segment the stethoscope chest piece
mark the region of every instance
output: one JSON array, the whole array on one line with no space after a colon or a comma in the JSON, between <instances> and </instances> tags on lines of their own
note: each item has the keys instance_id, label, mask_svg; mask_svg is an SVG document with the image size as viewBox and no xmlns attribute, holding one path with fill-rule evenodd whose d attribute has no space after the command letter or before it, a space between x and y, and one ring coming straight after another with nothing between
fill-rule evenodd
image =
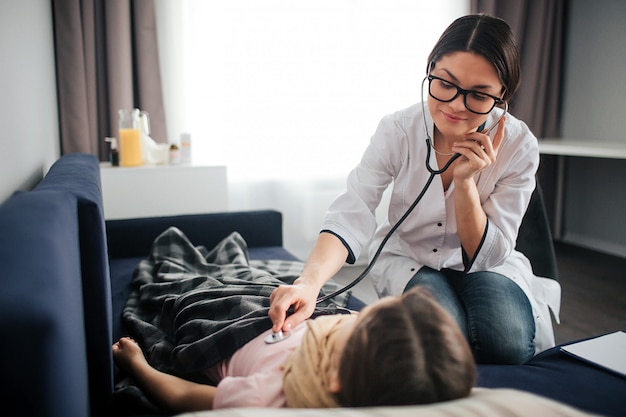
<instances>
[{"instance_id":1,"label":"stethoscope chest piece","mask_svg":"<svg viewBox=\"0 0 626 417\"><path fill-rule=\"evenodd\" d=\"M264 340L266 344L272 344L277 343L284 340L289 337L292 334L288 332L284 333L283 334L282 330L277 332L269 334Z\"/></svg>"}]
</instances>

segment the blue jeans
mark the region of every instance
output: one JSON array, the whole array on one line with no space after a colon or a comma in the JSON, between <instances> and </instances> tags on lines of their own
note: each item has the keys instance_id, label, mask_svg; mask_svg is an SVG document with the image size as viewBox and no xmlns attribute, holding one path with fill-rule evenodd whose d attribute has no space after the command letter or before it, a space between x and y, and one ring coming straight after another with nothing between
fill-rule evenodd
<instances>
[{"instance_id":1,"label":"blue jeans","mask_svg":"<svg viewBox=\"0 0 626 417\"><path fill-rule=\"evenodd\" d=\"M478 363L509 364L518 364L527 362L535 353L535 324L530 302L519 286L503 275L486 271L467 274L463 272L446 269L439 271L423 266L410 280L404 291L418 285L426 285L434 297L456 320L467 339Z\"/></svg>"}]
</instances>

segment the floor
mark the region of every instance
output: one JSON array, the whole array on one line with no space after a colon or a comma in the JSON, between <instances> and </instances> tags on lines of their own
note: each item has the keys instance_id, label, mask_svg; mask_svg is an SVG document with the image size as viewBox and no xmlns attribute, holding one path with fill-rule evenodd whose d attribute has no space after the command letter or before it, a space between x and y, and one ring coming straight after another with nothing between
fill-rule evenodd
<instances>
[{"instance_id":1,"label":"floor","mask_svg":"<svg viewBox=\"0 0 626 417\"><path fill-rule=\"evenodd\" d=\"M555 336L557 345L580 339L626 329L626 258L613 256L562 243L554 243L562 292L560 324L555 324ZM354 294L366 303L371 303L377 299L371 280L367 277L353 289ZM363 266L345 266L334 279L345 285L358 276L363 269Z\"/></svg>"},{"instance_id":2,"label":"floor","mask_svg":"<svg viewBox=\"0 0 626 417\"><path fill-rule=\"evenodd\" d=\"M562 288L561 325L555 325L555 334L557 345L578 339L626 329L626 258L608 255L571 245L557 243L555 247L559 272L559 278Z\"/></svg>"}]
</instances>

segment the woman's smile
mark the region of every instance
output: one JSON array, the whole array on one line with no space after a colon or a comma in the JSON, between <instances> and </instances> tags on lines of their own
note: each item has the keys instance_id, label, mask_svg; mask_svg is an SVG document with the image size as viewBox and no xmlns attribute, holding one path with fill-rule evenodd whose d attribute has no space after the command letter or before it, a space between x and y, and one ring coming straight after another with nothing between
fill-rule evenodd
<instances>
[{"instance_id":1,"label":"woman's smile","mask_svg":"<svg viewBox=\"0 0 626 417\"><path fill-rule=\"evenodd\" d=\"M446 121L450 123L460 123L465 122L466 118L456 115L452 113L448 113L444 111L440 111Z\"/></svg>"}]
</instances>

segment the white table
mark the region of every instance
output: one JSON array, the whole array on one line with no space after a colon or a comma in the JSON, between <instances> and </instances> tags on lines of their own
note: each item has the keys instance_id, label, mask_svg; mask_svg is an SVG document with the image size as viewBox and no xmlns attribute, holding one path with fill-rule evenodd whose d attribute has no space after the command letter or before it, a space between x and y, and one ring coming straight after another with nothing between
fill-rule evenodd
<instances>
[{"instance_id":1,"label":"white table","mask_svg":"<svg viewBox=\"0 0 626 417\"><path fill-rule=\"evenodd\" d=\"M227 181L226 166L171 165L148 165L137 167L112 167L110 163L101 163L100 167L105 219L117 219L203 213L224 211L228 209Z\"/></svg>"},{"instance_id":2,"label":"white table","mask_svg":"<svg viewBox=\"0 0 626 417\"><path fill-rule=\"evenodd\" d=\"M554 225L554 235L555 239L560 239L562 235L563 202L565 174L565 158L570 156L581 157L619 159L626 159L626 142L618 142L577 139L557 138L546 138L538 140L540 154L557 155L557 177L555 202Z\"/></svg>"},{"instance_id":3,"label":"white table","mask_svg":"<svg viewBox=\"0 0 626 417\"><path fill-rule=\"evenodd\" d=\"M573 156L618 159L626 159L626 142L615 142L575 139L546 138L539 140L539 149L542 154L549 154L563 156Z\"/></svg>"}]
</instances>

